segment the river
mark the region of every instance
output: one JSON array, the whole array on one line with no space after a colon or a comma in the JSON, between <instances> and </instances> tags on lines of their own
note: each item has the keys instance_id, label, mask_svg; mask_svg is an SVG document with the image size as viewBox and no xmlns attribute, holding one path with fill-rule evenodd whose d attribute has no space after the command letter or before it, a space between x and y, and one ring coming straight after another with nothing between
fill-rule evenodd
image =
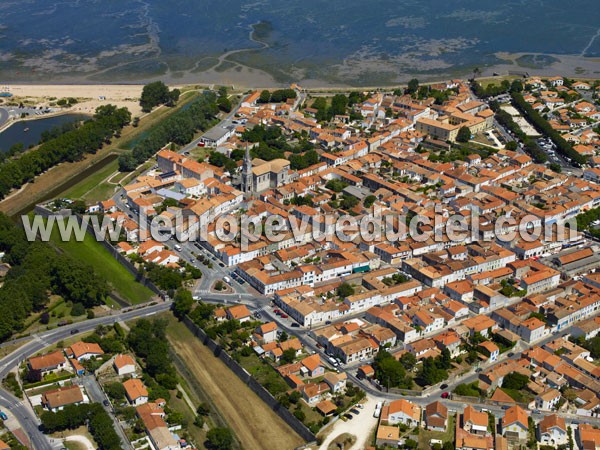
<instances>
[{"instance_id":1,"label":"river","mask_svg":"<svg viewBox=\"0 0 600 450\"><path fill-rule=\"evenodd\" d=\"M31 120L20 121L16 122L0 133L0 151L7 151L13 144L22 143L27 148L32 145L37 145L41 138L43 132L57 126L67 123L86 119L91 116L80 114L63 114L54 116Z\"/></svg>"}]
</instances>

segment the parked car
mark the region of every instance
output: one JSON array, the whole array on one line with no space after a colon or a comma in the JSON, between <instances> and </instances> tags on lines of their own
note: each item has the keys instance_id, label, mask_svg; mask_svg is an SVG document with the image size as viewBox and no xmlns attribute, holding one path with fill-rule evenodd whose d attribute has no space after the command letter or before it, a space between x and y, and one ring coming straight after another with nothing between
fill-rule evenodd
<instances>
[{"instance_id":1,"label":"parked car","mask_svg":"<svg viewBox=\"0 0 600 450\"><path fill-rule=\"evenodd\" d=\"M447 399L449 396L449 392L443 392L441 395L441 396L443 399Z\"/></svg>"},{"instance_id":2,"label":"parked car","mask_svg":"<svg viewBox=\"0 0 600 450\"><path fill-rule=\"evenodd\" d=\"M8 416L2 411L0 411L0 418L5 421L8 420Z\"/></svg>"}]
</instances>

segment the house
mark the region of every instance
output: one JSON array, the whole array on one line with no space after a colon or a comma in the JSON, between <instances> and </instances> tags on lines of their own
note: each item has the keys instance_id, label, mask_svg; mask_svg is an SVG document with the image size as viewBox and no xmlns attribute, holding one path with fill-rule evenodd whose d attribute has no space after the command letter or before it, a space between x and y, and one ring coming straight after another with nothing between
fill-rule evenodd
<instances>
[{"instance_id":1,"label":"house","mask_svg":"<svg viewBox=\"0 0 600 450\"><path fill-rule=\"evenodd\" d=\"M446 431L448 415L448 411L447 407L440 402L436 401L426 406L425 411L425 424L427 430L439 431L443 432Z\"/></svg>"},{"instance_id":2,"label":"house","mask_svg":"<svg viewBox=\"0 0 600 450\"><path fill-rule=\"evenodd\" d=\"M600 447L600 429L594 428L591 424L583 423L578 426L578 444L580 449L585 450L594 450Z\"/></svg>"},{"instance_id":3,"label":"house","mask_svg":"<svg viewBox=\"0 0 600 450\"><path fill-rule=\"evenodd\" d=\"M374 377L375 373L373 367L370 365L363 365L358 368L357 373L358 378L363 379L371 378Z\"/></svg>"},{"instance_id":4,"label":"house","mask_svg":"<svg viewBox=\"0 0 600 450\"><path fill-rule=\"evenodd\" d=\"M382 408L381 420L386 421L390 424L396 424L401 423L411 427L419 424L421 415L421 408L417 405L405 399L400 399L391 402Z\"/></svg>"},{"instance_id":5,"label":"house","mask_svg":"<svg viewBox=\"0 0 600 450\"><path fill-rule=\"evenodd\" d=\"M400 431L398 426L379 425L376 436L376 445L383 447L388 446L394 448L398 448L400 443Z\"/></svg>"},{"instance_id":6,"label":"house","mask_svg":"<svg viewBox=\"0 0 600 450\"><path fill-rule=\"evenodd\" d=\"M320 413L324 416L328 416L334 414L337 409L337 407L334 403L329 400L324 400L324 401L317 403L315 406Z\"/></svg>"},{"instance_id":7,"label":"house","mask_svg":"<svg viewBox=\"0 0 600 450\"><path fill-rule=\"evenodd\" d=\"M557 389L551 388L544 391L541 395L536 396L535 401L536 408L542 410L549 411L557 407L561 397L561 393Z\"/></svg>"},{"instance_id":8,"label":"house","mask_svg":"<svg viewBox=\"0 0 600 450\"><path fill-rule=\"evenodd\" d=\"M42 406L48 410L54 412L61 410L68 405L76 405L84 402L84 397L80 387L76 385L67 386L52 390L47 391L42 395L41 402Z\"/></svg>"},{"instance_id":9,"label":"house","mask_svg":"<svg viewBox=\"0 0 600 450\"><path fill-rule=\"evenodd\" d=\"M141 405L148 402L148 392L142 381L138 379L129 379L124 382L123 385L125 389L127 399L131 405L136 406Z\"/></svg>"},{"instance_id":10,"label":"house","mask_svg":"<svg viewBox=\"0 0 600 450\"><path fill-rule=\"evenodd\" d=\"M556 446L568 443L568 437L567 430L564 418L562 418L555 414L544 417L539 423L537 429L537 433L538 441L543 445L547 445Z\"/></svg>"},{"instance_id":11,"label":"house","mask_svg":"<svg viewBox=\"0 0 600 450\"><path fill-rule=\"evenodd\" d=\"M30 358L27 363L28 371L27 378L32 381L41 381L46 374L60 371L67 367L67 362L63 353L59 350L50 353L35 357Z\"/></svg>"},{"instance_id":12,"label":"house","mask_svg":"<svg viewBox=\"0 0 600 450\"><path fill-rule=\"evenodd\" d=\"M498 357L500 352L498 346L494 343L490 341L484 341L478 346L481 351L484 355L489 356L488 361L492 362L496 361Z\"/></svg>"},{"instance_id":13,"label":"house","mask_svg":"<svg viewBox=\"0 0 600 450\"><path fill-rule=\"evenodd\" d=\"M0 450L10 450L10 446L5 442L2 440L0 440Z\"/></svg>"},{"instance_id":14,"label":"house","mask_svg":"<svg viewBox=\"0 0 600 450\"><path fill-rule=\"evenodd\" d=\"M122 375L135 374L136 370L135 362L131 356L122 354L120 354L115 357L113 362L113 366L115 370L118 375Z\"/></svg>"},{"instance_id":15,"label":"house","mask_svg":"<svg viewBox=\"0 0 600 450\"><path fill-rule=\"evenodd\" d=\"M238 305L230 307L226 311L226 315L228 320L237 320L241 323L251 320L252 315L248 308L244 305Z\"/></svg>"},{"instance_id":16,"label":"house","mask_svg":"<svg viewBox=\"0 0 600 450\"><path fill-rule=\"evenodd\" d=\"M329 387L326 383L320 382L322 383L310 383L306 384L301 388L303 397L306 402L310 405L314 404L319 401L322 395L330 391Z\"/></svg>"},{"instance_id":17,"label":"house","mask_svg":"<svg viewBox=\"0 0 600 450\"><path fill-rule=\"evenodd\" d=\"M256 338L257 336L259 342L264 343L268 343L277 340L277 336L278 328L277 324L274 322L270 322L263 324L256 328L255 332Z\"/></svg>"},{"instance_id":18,"label":"house","mask_svg":"<svg viewBox=\"0 0 600 450\"><path fill-rule=\"evenodd\" d=\"M526 411L518 405L516 405L509 408L505 411L505 416L503 417L501 422L502 426L502 435L510 440L521 440L527 438L528 430L528 416Z\"/></svg>"},{"instance_id":19,"label":"house","mask_svg":"<svg viewBox=\"0 0 600 450\"><path fill-rule=\"evenodd\" d=\"M476 410L471 406L469 404L464 410L462 418L463 419L462 428L469 433L473 434L484 435L487 433L488 421L488 417L486 413L480 412Z\"/></svg>"},{"instance_id":20,"label":"house","mask_svg":"<svg viewBox=\"0 0 600 450\"><path fill-rule=\"evenodd\" d=\"M65 350L66 354L69 358L73 358L79 361L97 357L103 355L104 353L99 344L95 343L88 343L80 341L73 344Z\"/></svg>"},{"instance_id":21,"label":"house","mask_svg":"<svg viewBox=\"0 0 600 450\"><path fill-rule=\"evenodd\" d=\"M164 410L160 407L158 403L146 403L136 408L136 412L143 423L151 443L151 448L158 450L179 450L181 446L170 431L167 424L164 419L165 415Z\"/></svg>"},{"instance_id":22,"label":"house","mask_svg":"<svg viewBox=\"0 0 600 450\"><path fill-rule=\"evenodd\" d=\"M320 354L314 354L301 360L300 362L302 365L304 370L302 371L306 372L306 376L310 377L310 378L319 376L323 375L324 371L324 367L321 363Z\"/></svg>"},{"instance_id":23,"label":"house","mask_svg":"<svg viewBox=\"0 0 600 450\"><path fill-rule=\"evenodd\" d=\"M327 372L324 377L323 381L327 383L331 389L331 393L335 393L343 391L346 387L347 374L345 372L337 373L331 372Z\"/></svg>"}]
</instances>

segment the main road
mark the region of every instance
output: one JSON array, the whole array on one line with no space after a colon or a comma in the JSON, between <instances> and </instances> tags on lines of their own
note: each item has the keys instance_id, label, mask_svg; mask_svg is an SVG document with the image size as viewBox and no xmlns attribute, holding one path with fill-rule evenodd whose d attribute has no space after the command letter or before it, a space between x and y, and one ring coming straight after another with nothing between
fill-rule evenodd
<instances>
[{"instance_id":1,"label":"main road","mask_svg":"<svg viewBox=\"0 0 600 450\"><path fill-rule=\"evenodd\" d=\"M11 370L19 365L26 359L45 348L69 337L94 330L98 325L107 325L122 321L126 321L136 318L153 315L169 309L172 302L159 302L145 307L141 307L134 309L129 308L121 312L62 327L32 336L31 340L0 360L0 379L4 379ZM35 450L51 450L55 448L48 438L39 429L40 423L30 407L26 403L0 387L0 406L14 416L29 439L32 446ZM15 343L11 341L6 344Z\"/></svg>"}]
</instances>

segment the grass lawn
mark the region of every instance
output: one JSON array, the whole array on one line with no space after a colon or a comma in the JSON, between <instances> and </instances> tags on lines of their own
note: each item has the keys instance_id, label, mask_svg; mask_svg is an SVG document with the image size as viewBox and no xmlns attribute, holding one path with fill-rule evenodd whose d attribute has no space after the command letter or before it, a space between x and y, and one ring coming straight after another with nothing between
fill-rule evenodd
<instances>
[{"instance_id":1,"label":"grass lawn","mask_svg":"<svg viewBox=\"0 0 600 450\"><path fill-rule=\"evenodd\" d=\"M443 442L454 442L455 428L455 415L451 415L448 419L448 424L445 432L434 431L430 431L423 429L420 430L419 435L418 448L423 449L428 449L432 447L429 445L430 439L437 439Z\"/></svg>"},{"instance_id":2,"label":"grass lawn","mask_svg":"<svg viewBox=\"0 0 600 450\"><path fill-rule=\"evenodd\" d=\"M247 357L241 357L239 363L263 386L276 397L278 395L291 389L275 369L268 364L263 362L257 355L254 354Z\"/></svg>"},{"instance_id":3,"label":"grass lawn","mask_svg":"<svg viewBox=\"0 0 600 450\"><path fill-rule=\"evenodd\" d=\"M187 403L184 399L177 398L177 391L173 390L171 393L168 403L170 409L182 413L186 422L185 431L187 431L195 444L199 447L206 441L206 431L195 425L194 422L196 415L195 411L192 411ZM205 419L211 420L209 418L205 417Z\"/></svg>"},{"instance_id":4,"label":"grass lawn","mask_svg":"<svg viewBox=\"0 0 600 450\"><path fill-rule=\"evenodd\" d=\"M73 240L68 242L63 242L60 238L57 228L54 227L51 237L51 241L60 249L72 256L79 259L86 261L92 265L97 273L105 278L114 290L125 300L133 304L137 304L149 301L153 295L152 291L136 281L133 275L129 272L99 243L94 240L92 236L86 233L83 242L78 242Z\"/></svg>"},{"instance_id":5,"label":"grass lawn","mask_svg":"<svg viewBox=\"0 0 600 450\"><path fill-rule=\"evenodd\" d=\"M504 388L501 389L505 392L517 402L526 403L527 403L531 402L534 398L534 396L530 393L523 390L519 390Z\"/></svg>"},{"instance_id":6,"label":"grass lawn","mask_svg":"<svg viewBox=\"0 0 600 450\"><path fill-rule=\"evenodd\" d=\"M107 179L118 170L118 161L115 159L89 177L78 183L62 194L65 197L73 199L84 199L91 203L96 201L105 200L113 194L117 186L110 184L104 181Z\"/></svg>"}]
</instances>

